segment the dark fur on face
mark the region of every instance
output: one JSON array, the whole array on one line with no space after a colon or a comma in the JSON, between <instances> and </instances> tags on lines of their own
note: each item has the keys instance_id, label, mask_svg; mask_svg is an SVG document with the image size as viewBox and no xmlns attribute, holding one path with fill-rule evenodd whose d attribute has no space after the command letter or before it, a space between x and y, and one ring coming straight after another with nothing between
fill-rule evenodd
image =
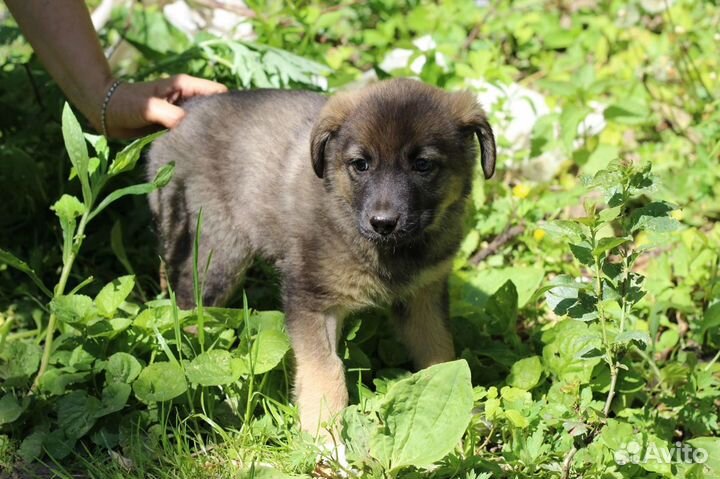
<instances>
[{"instance_id":1,"label":"dark fur on face","mask_svg":"<svg viewBox=\"0 0 720 479\"><path fill-rule=\"evenodd\" d=\"M297 363L296 396L304 429L316 432L321 420L336 414L347 402L343 367L335 351L343 319L351 311L371 305L391 304L396 327L419 367L454 358L447 322L447 275L461 239L464 210L471 186L479 141L483 172L487 178L494 173L495 147L492 131L472 93L448 93L412 80L391 80L327 99L313 93L270 90L235 92L190 102L188 115L181 125L154 144L150 154L149 177L168 161L176 161L176 176L166 188L151 195L150 202L157 221L170 280L182 307L192 307L192 249L198 212L202 209L204 222L200 241L199 264L204 264L212 251L212 260L205 281L204 304L221 304L236 286L255 255L273 260L283 275L283 293L287 323Z\"/></svg>"}]
</instances>

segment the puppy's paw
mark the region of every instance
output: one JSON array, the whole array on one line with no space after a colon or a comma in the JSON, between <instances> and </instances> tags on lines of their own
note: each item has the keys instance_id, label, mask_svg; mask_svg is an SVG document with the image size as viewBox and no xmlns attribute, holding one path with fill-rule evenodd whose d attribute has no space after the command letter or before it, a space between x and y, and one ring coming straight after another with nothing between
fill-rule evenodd
<instances>
[{"instance_id":1,"label":"puppy's paw","mask_svg":"<svg viewBox=\"0 0 720 479\"><path fill-rule=\"evenodd\" d=\"M340 442L324 442L320 447L320 453L318 454L316 467L314 473L315 477L324 478L348 478L359 477L359 472L351 467L347 461L345 445Z\"/></svg>"}]
</instances>

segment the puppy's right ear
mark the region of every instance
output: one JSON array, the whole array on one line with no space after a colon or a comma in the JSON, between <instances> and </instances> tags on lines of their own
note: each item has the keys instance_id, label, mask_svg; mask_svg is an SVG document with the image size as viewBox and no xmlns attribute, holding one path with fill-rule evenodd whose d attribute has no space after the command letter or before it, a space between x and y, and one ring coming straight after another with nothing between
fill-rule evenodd
<instances>
[{"instance_id":1,"label":"puppy's right ear","mask_svg":"<svg viewBox=\"0 0 720 479\"><path fill-rule=\"evenodd\" d=\"M318 178L323 178L325 167L325 151L327 143L336 130L332 129L330 123L321 118L314 127L311 134L311 157L313 169Z\"/></svg>"},{"instance_id":2,"label":"puppy's right ear","mask_svg":"<svg viewBox=\"0 0 720 479\"><path fill-rule=\"evenodd\" d=\"M323 178L326 166L326 151L328 143L339 130L356 103L357 94L354 92L346 92L335 95L331 98L320 112L319 118L312 130L310 143L311 151L311 156L313 169L318 178Z\"/></svg>"}]
</instances>

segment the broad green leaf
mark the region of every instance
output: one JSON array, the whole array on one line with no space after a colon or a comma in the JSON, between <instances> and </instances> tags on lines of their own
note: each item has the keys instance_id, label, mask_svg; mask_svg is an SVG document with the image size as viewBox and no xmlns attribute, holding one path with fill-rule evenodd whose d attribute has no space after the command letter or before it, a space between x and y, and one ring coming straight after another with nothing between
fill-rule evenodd
<instances>
[{"instance_id":1,"label":"broad green leaf","mask_svg":"<svg viewBox=\"0 0 720 479\"><path fill-rule=\"evenodd\" d=\"M105 367L106 373L106 381L109 383L113 382L130 383L140 374L142 367L138 360L133 356L127 353L121 352L111 355Z\"/></svg>"},{"instance_id":2,"label":"broad green leaf","mask_svg":"<svg viewBox=\"0 0 720 479\"><path fill-rule=\"evenodd\" d=\"M49 367L40 379L39 384L39 389L44 393L50 395L59 396L65 394L68 386L86 380L90 374L90 371L78 372L70 371L66 368Z\"/></svg>"},{"instance_id":3,"label":"broad green leaf","mask_svg":"<svg viewBox=\"0 0 720 479\"><path fill-rule=\"evenodd\" d=\"M185 372L188 379L191 383L203 386L214 386L231 384L238 380L242 371L241 360L237 358L233 358L229 351L215 349L201 354L185 365Z\"/></svg>"},{"instance_id":4,"label":"broad green leaf","mask_svg":"<svg viewBox=\"0 0 720 479\"><path fill-rule=\"evenodd\" d=\"M604 110L604 116L608 121L612 121L624 125L638 125L654 121L646 103L630 98L622 101L622 102L611 105Z\"/></svg>"},{"instance_id":5,"label":"broad green leaf","mask_svg":"<svg viewBox=\"0 0 720 479\"><path fill-rule=\"evenodd\" d=\"M514 409L510 409L505 411L506 416L513 426L523 429L528 427L529 423L527 418L520 412Z\"/></svg>"},{"instance_id":6,"label":"broad green leaf","mask_svg":"<svg viewBox=\"0 0 720 479\"><path fill-rule=\"evenodd\" d=\"M543 333L542 340L546 344L543 350L543 363L551 374L561 380L568 382L578 381L583 384L589 382L592 375L593 367L599 362L600 358L581 359L579 355L594 348L602 349L602 342L600 333L595 329L582 322L567 319L558 323Z\"/></svg>"},{"instance_id":7,"label":"broad green leaf","mask_svg":"<svg viewBox=\"0 0 720 479\"><path fill-rule=\"evenodd\" d=\"M538 384L542 375L543 368L539 356L532 356L530 357L521 359L512 366L510 374L507 380L508 384L516 388L527 390L530 390Z\"/></svg>"},{"instance_id":8,"label":"broad green leaf","mask_svg":"<svg viewBox=\"0 0 720 479\"><path fill-rule=\"evenodd\" d=\"M572 318L584 321L591 321L597 317L596 299L589 287L588 283L579 283L568 276L563 275L556 278L553 282L553 287L546 288L545 298L548 305L556 314L562 316L566 315Z\"/></svg>"},{"instance_id":9,"label":"broad green leaf","mask_svg":"<svg viewBox=\"0 0 720 479\"><path fill-rule=\"evenodd\" d=\"M126 171L132 170L135 166L140 157L142 151L146 145L165 134L166 130L162 130L136 140L131 143L118 153L112 163L108 172L109 175L113 176Z\"/></svg>"},{"instance_id":10,"label":"broad green leaf","mask_svg":"<svg viewBox=\"0 0 720 479\"><path fill-rule=\"evenodd\" d=\"M26 437L22 442L17 452L18 456L23 459L26 463L30 463L41 456L43 451L42 448L43 443L47 434L46 430L36 430Z\"/></svg>"},{"instance_id":11,"label":"broad green leaf","mask_svg":"<svg viewBox=\"0 0 720 479\"><path fill-rule=\"evenodd\" d=\"M645 206L632 211L630 218L630 223L631 231L645 230L660 233L666 233L678 230L681 226L679 222L670 216L674 208L669 204L662 202L652 202Z\"/></svg>"},{"instance_id":12,"label":"broad green leaf","mask_svg":"<svg viewBox=\"0 0 720 479\"><path fill-rule=\"evenodd\" d=\"M187 385L184 373L180 365L172 362L156 362L143 369L138 377L133 384L133 390L138 399L146 403L168 401L184 393L187 389Z\"/></svg>"},{"instance_id":13,"label":"broad green leaf","mask_svg":"<svg viewBox=\"0 0 720 479\"><path fill-rule=\"evenodd\" d=\"M94 397L90 396L84 391L80 390L76 390L58 399L56 407L58 421L58 425L68 438L73 439L78 439L84 436L92 427L96 421L96 416L101 406L100 400Z\"/></svg>"},{"instance_id":14,"label":"broad green leaf","mask_svg":"<svg viewBox=\"0 0 720 479\"><path fill-rule=\"evenodd\" d=\"M541 228L552 238L560 240L569 240L573 242L579 242L587 239L590 232L588 228L580 223L572 220L555 220L555 221L540 222Z\"/></svg>"},{"instance_id":15,"label":"broad green leaf","mask_svg":"<svg viewBox=\"0 0 720 479\"><path fill-rule=\"evenodd\" d=\"M4 263L28 275L41 291L49 297L53 296L49 289L46 287L33 269L23 261L19 259L6 250L0 249L0 263Z\"/></svg>"},{"instance_id":16,"label":"broad green leaf","mask_svg":"<svg viewBox=\"0 0 720 479\"><path fill-rule=\"evenodd\" d=\"M79 345L73 349L67 363L70 368L81 371L91 369L96 357L87 350L92 348L92 346L88 344L87 347L84 345Z\"/></svg>"},{"instance_id":17,"label":"broad green leaf","mask_svg":"<svg viewBox=\"0 0 720 479\"><path fill-rule=\"evenodd\" d=\"M699 325L699 334L703 334L707 331L720 327L720 302L716 302L709 307L703 314L703 318Z\"/></svg>"},{"instance_id":18,"label":"broad green leaf","mask_svg":"<svg viewBox=\"0 0 720 479\"><path fill-rule=\"evenodd\" d=\"M617 247L629 242L633 239L632 238L626 237L609 237L607 238L603 238L598 241L597 246L593 249L592 254L595 256L601 256Z\"/></svg>"},{"instance_id":19,"label":"broad green leaf","mask_svg":"<svg viewBox=\"0 0 720 479\"><path fill-rule=\"evenodd\" d=\"M516 267L496 268L480 271L456 271L451 278L451 291L452 297L472 304L473 308L484 307L488 297L497 292L509 279L516 288L518 299L518 307L522 308L526 305L540 285L544 276L543 268L522 266Z\"/></svg>"},{"instance_id":20,"label":"broad green leaf","mask_svg":"<svg viewBox=\"0 0 720 479\"><path fill-rule=\"evenodd\" d=\"M590 155L586 163L580 167L580 172L583 174L592 176L602 169L606 168L610 161L617 158L619 154L619 148L614 145L600 144Z\"/></svg>"},{"instance_id":21,"label":"broad green leaf","mask_svg":"<svg viewBox=\"0 0 720 479\"><path fill-rule=\"evenodd\" d=\"M432 366L396 383L391 386L380 407L379 413L385 427L377 431L371 440L371 447L375 456L382 460L394 471L406 466L425 467L441 459L455 447L465 431L470 420L473 401L473 395L469 368L464 359Z\"/></svg>"},{"instance_id":22,"label":"broad green leaf","mask_svg":"<svg viewBox=\"0 0 720 479\"><path fill-rule=\"evenodd\" d=\"M627 344L631 342L639 343L637 344L644 349L650 345L651 341L650 337L647 332L641 331L625 331L620 334L616 336L614 342L618 344Z\"/></svg>"},{"instance_id":23,"label":"broad green leaf","mask_svg":"<svg viewBox=\"0 0 720 479\"><path fill-rule=\"evenodd\" d=\"M0 400L0 426L11 423L18 419L25 409L13 394L7 392Z\"/></svg>"},{"instance_id":24,"label":"broad green leaf","mask_svg":"<svg viewBox=\"0 0 720 479\"><path fill-rule=\"evenodd\" d=\"M47 454L55 460L61 460L70 455L71 454L76 443L76 439L72 438L68 438L64 430L60 429L53 430L45 436L43 443L43 448Z\"/></svg>"},{"instance_id":25,"label":"broad green leaf","mask_svg":"<svg viewBox=\"0 0 720 479\"><path fill-rule=\"evenodd\" d=\"M37 371L41 359L42 351L40 347L34 343L18 341L14 341L6 343L0 353L0 359L3 359L0 363L0 377L6 380L17 379L27 379Z\"/></svg>"},{"instance_id":26,"label":"broad green leaf","mask_svg":"<svg viewBox=\"0 0 720 479\"><path fill-rule=\"evenodd\" d=\"M491 327L500 334L509 333L516 333L518 303L518 293L512 280L508 280L491 296L488 299L485 305L485 310L490 317Z\"/></svg>"},{"instance_id":27,"label":"broad green leaf","mask_svg":"<svg viewBox=\"0 0 720 479\"><path fill-rule=\"evenodd\" d=\"M95 416L97 418L122 410L127 403L131 392L131 386L125 383L115 382L103 388L100 408L96 411Z\"/></svg>"},{"instance_id":28,"label":"broad green leaf","mask_svg":"<svg viewBox=\"0 0 720 479\"><path fill-rule=\"evenodd\" d=\"M87 296L78 294L72 295L65 295L54 298L51 303L51 309L61 321L70 324L76 324L86 322L95 309L91 298Z\"/></svg>"},{"instance_id":29,"label":"broad green leaf","mask_svg":"<svg viewBox=\"0 0 720 479\"><path fill-rule=\"evenodd\" d=\"M108 318L112 317L125 300L132 290L135 283L134 275L127 275L116 279L104 286L95 299L95 304L99 314Z\"/></svg>"},{"instance_id":30,"label":"broad green leaf","mask_svg":"<svg viewBox=\"0 0 720 479\"><path fill-rule=\"evenodd\" d=\"M241 361L239 365L241 374L262 374L274 368L280 363L287 352L290 348L290 343L288 337L284 332L273 329L263 329L255 336L249 351L240 357Z\"/></svg>"},{"instance_id":31,"label":"broad green leaf","mask_svg":"<svg viewBox=\"0 0 720 479\"><path fill-rule=\"evenodd\" d=\"M62 130L65 146L72 164L79 178L82 188L84 204L89 205L92 199L92 194L88 172L89 157L85 138L79 123L73 113L71 108L68 103L65 103L62 115Z\"/></svg>"},{"instance_id":32,"label":"broad green leaf","mask_svg":"<svg viewBox=\"0 0 720 479\"><path fill-rule=\"evenodd\" d=\"M703 464L706 469L706 478L715 477L720 477L720 437L696 437L686 441L695 449L692 455L693 460ZM703 462L701 462L703 458L707 459Z\"/></svg>"},{"instance_id":33,"label":"broad green leaf","mask_svg":"<svg viewBox=\"0 0 720 479\"><path fill-rule=\"evenodd\" d=\"M155 327L161 332L173 328L174 324L174 320L171 306L162 305L164 306L151 307L141 312L133 321L133 327L140 328L151 333ZM188 315L181 312L180 317L181 322Z\"/></svg>"}]
</instances>

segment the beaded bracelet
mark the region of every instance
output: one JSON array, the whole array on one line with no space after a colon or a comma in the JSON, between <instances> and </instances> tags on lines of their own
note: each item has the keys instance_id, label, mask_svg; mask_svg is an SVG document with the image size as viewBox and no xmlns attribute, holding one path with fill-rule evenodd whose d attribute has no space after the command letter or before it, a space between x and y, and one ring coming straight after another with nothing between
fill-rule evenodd
<instances>
[{"instance_id":1,"label":"beaded bracelet","mask_svg":"<svg viewBox=\"0 0 720 479\"><path fill-rule=\"evenodd\" d=\"M101 109L101 125L103 134L107 139L106 118L107 108L109 104L111 98L114 93L119 85L121 84L121 80L115 80L110 87L105 95Z\"/></svg>"}]
</instances>

